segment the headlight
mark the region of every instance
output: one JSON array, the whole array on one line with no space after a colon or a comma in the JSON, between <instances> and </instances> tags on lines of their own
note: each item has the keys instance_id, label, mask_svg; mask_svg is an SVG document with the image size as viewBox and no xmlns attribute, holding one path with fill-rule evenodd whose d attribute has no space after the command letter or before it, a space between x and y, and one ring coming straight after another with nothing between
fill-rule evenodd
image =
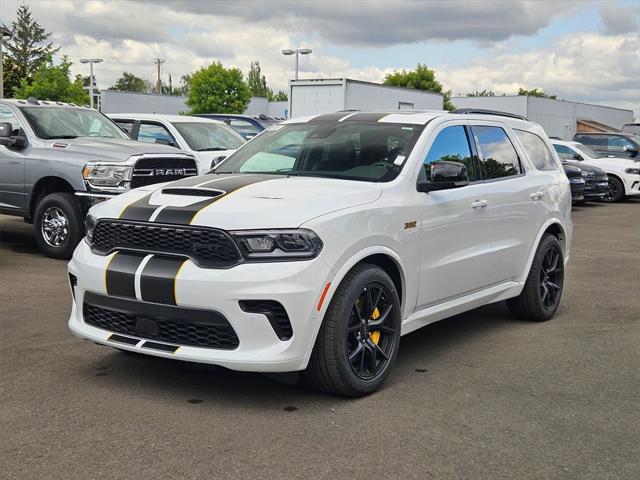
<instances>
[{"instance_id":1,"label":"headlight","mask_svg":"<svg viewBox=\"0 0 640 480\"><path fill-rule=\"evenodd\" d=\"M97 224L97 220L93 215L89 214L88 214L85 219L85 229L86 237L88 241L88 244L92 242L93 233L96 225Z\"/></svg>"},{"instance_id":2,"label":"headlight","mask_svg":"<svg viewBox=\"0 0 640 480\"><path fill-rule=\"evenodd\" d=\"M304 229L293 229L291 230L247 230L230 232L234 240L238 246L244 258L248 260L265 261L308 259L316 257L322 249L323 244L319 237L312 231Z\"/></svg>"},{"instance_id":3,"label":"headlight","mask_svg":"<svg viewBox=\"0 0 640 480\"><path fill-rule=\"evenodd\" d=\"M625 173L629 174L640 175L640 168L627 168L626 170L625 168Z\"/></svg>"},{"instance_id":4,"label":"headlight","mask_svg":"<svg viewBox=\"0 0 640 480\"><path fill-rule=\"evenodd\" d=\"M570 179L570 183L575 184L580 184L584 183L584 179L583 179L579 177L571 177Z\"/></svg>"},{"instance_id":5,"label":"headlight","mask_svg":"<svg viewBox=\"0 0 640 480\"><path fill-rule=\"evenodd\" d=\"M120 186L122 182L128 182L131 180L133 168L132 166L117 165L99 164L90 164L85 165L83 172L83 178L93 186L98 187L116 187Z\"/></svg>"},{"instance_id":6,"label":"headlight","mask_svg":"<svg viewBox=\"0 0 640 480\"><path fill-rule=\"evenodd\" d=\"M582 172L582 176L585 177L594 177L595 175L595 173L590 171L587 171L583 170Z\"/></svg>"}]
</instances>

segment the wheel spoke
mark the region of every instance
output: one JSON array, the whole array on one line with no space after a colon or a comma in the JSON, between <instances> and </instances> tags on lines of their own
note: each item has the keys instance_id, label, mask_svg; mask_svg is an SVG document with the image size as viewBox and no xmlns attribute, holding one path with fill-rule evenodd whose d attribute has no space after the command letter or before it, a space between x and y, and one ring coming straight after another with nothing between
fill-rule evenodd
<instances>
[{"instance_id":1,"label":"wheel spoke","mask_svg":"<svg viewBox=\"0 0 640 480\"><path fill-rule=\"evenodd\" d=\"M374 309L373 302L372 287L366 288L364 305L363 310L364 315L361 316L366 319L370 318L373 313Z\"/></svg>"},{"instance_id":2,"label":"wheel spoke","mask_svg":"<svg viewBox=\"0 0 640 480\"><path fill-rule=\"evenodd\" d=\"M371 320L367 323L369 328L376 328L383 324L387 319L392 309L393 305L389 304L384 310L380 316L375 320Z\"/></svg>"},{"instance_id":3,"label":"wheel spoke","mask_svg":"<svg viewBox=\"0 0 640 480\"><path fill-rule=\"evenodd\" d=\"M374 342L372 342L372 346L374 350L378 352L385 360L388 360L389 358L387 354L381 349L379 345L378 345Z\"/></svg>"},{"instance_id":4,"label":"wheel spoke","mask_svg":"<svg viewBox=\"0 0 640 480\"><path fill-rule=\"evenodd\" d=\"M546 284L543 283L541 286L542 286L543 292L541 300L543 304L544 305L546 306L547 305L546 300L549 295L549 291L546 285Z\"/></svg>"},{"instance_id":5,"label":"wheel spoke","mask_svg":"<svg viewBox=\"0 0 640 480\"><path fill-rule=\"evenodd\" d=\"M364 349L363 344L359 341L356 348L349 356L349 361L351 361L355 360L358 356L359 355L363 353Z\"/></svg>"},{"instance_id":6,"label":"wheel spoke","mask_svg":"<svg viewBox=\"0 0 640 480\"><path fill-rule=\"evenodd\" d=\"M546 285L552 290L557 291L561 290L560 289L560 287L556 284L550 281L547 281Z\"/></svg>"}]
</instances>

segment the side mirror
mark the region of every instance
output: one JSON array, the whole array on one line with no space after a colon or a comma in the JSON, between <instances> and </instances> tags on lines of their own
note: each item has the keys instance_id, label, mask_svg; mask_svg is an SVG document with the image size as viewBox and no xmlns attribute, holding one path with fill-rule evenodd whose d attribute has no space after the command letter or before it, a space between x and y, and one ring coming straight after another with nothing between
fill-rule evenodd
<instances>
[{"instance_id":1,"label":"side mirror","mask_svg":"<svg viewBox=\"0 0 640 480\"><path fill-rule=\"evenodd\" d=\"M447 161L440 161L429 164L430 174L430 180L423 180L419 181L417 187L418 191L426 193L433 191L460 188L469 185L469 180L467 172L467 167L462 163Z\"/></svg>"},{"instance_id":2,"label":"side mirror","mask_svg":"<svg viewBox=\"0 0 640 480\"><path fill-rule=\"evenodd\" d=\"M27 146L27 140L25 136L21 135L12 135L13 131L12 124L7 122L2 122L0 125L0 145L8 147L19 148L23 148Z\"/></svg>"},{"instance_id":3,"label":"side mirror","mask_svg":"<svg viewBox=\"0 0 640 480\"><path fill-rule=\"evenodd\" d=\"M577 153L573 156L574 161L575 160L582 161L584 160L583 156Z\"/></svg>"},{"instance_id":4,"label":"side mirror","mask_svg":"<svg viewBox=\"0 0 640 480\"><path fill-rule=\"evenodd\" d=\"M156 140L155 138L155 143L174 147L177 147L177 144L174 142L170 140L162 138L157 138Z\"/></svg>"},{"instance_id":5,"label":"side mirror","mask_svg":"<svg viewBox=\"0 0 640 480\"><path fill-rule=\"evenodd\" d=\"M7 122L3 122L1 123L0 124L0 138L7 138L11 137L11 134L13 130L12 124Z\"/></svg>"}]
</instances>

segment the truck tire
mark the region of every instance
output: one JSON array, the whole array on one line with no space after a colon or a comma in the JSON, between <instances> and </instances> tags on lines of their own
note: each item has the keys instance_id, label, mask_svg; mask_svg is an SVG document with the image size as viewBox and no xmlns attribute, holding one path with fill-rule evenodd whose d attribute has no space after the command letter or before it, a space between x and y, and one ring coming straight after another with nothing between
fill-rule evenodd
<instances>
[{"instance_id":1,"label":"truck tire","mask_svg":"<svg viewBox=\"0 0 640 480\"><path fill-rule=\"evenodd\" d=\"M326 313L315 344L305 376L308 384L327 393L350 397L364 396L377 390L384 382L395 361L399 347L401 318L400 303L396 289L389 275L377 265L363 264L353 268L341 282L331 301Z\"/></svg>"},{"instance_id":2,"label":"truck tire","mask_svg":"<svg viewBox=\"0 0 640 480\"><path fill-rule=\"evenodd\" d=\"M556 237L550 234L545 234L541 240L532 263L525 285L520 295L507 301L508 308L515 317L526 320L539 322L551 319L557 310L563 292L564 278L564 257L560 243Z\"/></svg>"},{"instance_id":3,"label":"truck tire","mask_svg":"<svg viewBox=\"0 0 640 480\"><path fill-rule=\"evenodd\" d=\"M41 251L49 257L59 259L69 259L78 243L80 242L84 235L83 215L79 204L73 193L53 193L45 196L39 200L35 208L34 223L36 240Z\"/></svg>"}]
</instances>

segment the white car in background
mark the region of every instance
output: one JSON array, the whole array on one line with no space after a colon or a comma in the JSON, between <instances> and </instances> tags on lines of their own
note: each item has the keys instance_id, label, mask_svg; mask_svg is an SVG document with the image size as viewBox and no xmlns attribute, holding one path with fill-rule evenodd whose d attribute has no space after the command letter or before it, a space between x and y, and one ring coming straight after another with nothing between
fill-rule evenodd
<instances>
[{"instance_id":1,"label":"white car in background","mask_svg":"<svg viewBox=\"0 0 640 480\"><path fill-rule=\"evenodd\" d=\"M136 114L123 113L119 114L110 114L109 117L128 133L132 139L145 142L165 144L176 147L193 155L198 163L198 174L204 174L227 157L246 142L242 136L223 122L204 118L178 115L152 114Z\"/></svg>"},{"instance_id":2,"label":"white car in background","mask_svg":"<svg viewBox=\"0 0 640 480\"><path fill-rule=\"evenodd\" d=\"M636 196L640 196L640 161L635 159L619 157L603 157L589 147L578 142L552 139L551 141L559 157L564 161L574 162L578 164L590 165L605 170L608 176L609 186L609 193L604 199L605 201L614 202L622 201L625 197Z\"/></svg>"}]
</instances>

